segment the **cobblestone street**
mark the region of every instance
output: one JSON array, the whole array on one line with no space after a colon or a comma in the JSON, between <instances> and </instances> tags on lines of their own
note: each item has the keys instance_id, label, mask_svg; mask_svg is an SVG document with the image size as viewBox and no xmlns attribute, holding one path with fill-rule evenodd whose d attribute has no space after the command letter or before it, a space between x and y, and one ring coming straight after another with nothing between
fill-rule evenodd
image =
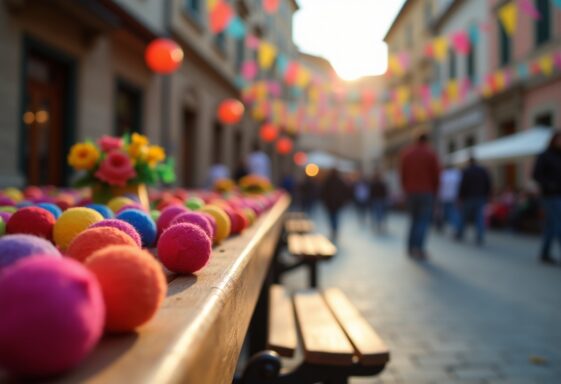
<instances>
[{"instance_id":1,"label":"cobblestone street","mask_svg":"<svg viewBox=\"0 0 561 384\"><path fill-rule=\"evenodd\" d=\"M390 216L388 235L377 235L366 225L359 223L355 210L347 209L342 216L342 228L339 240L339 253L333 261L321 267L321 287L339 286L359 308L388 344L392 354L391 361L383 374L376 379L357 379L352 383L545 383L561 383L561 267L544 267L536 262L539 238L503 233L489 234L485 247L476 247L470 240L469 231L465 243L457 244L448 235L431 233L428 249L431 254L430 261L416 262L404 257L404 239L408 218L402 215ZM301 287L304 280L303 272L298 271L286 279L293 288ZM314 216L319 231L327 234L326 219L319 210Z\"/></svg>"}]
</instances>

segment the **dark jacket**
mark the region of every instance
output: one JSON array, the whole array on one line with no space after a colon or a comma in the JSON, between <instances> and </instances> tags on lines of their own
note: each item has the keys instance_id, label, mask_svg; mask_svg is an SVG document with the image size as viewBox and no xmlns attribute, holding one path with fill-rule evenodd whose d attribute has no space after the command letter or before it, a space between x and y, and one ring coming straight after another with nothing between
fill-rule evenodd
<instances>
[{"instance_id":1,"label":"dark jacket","mask_svg":"<svg viewBox=\"0 0 561 384\"><path fill-rule=\"evenodd\" d=\"M374 178L371 184L370 193L370 199L372 200L376 200L383 199L387 198L387 187L383 179L379 178Z\"/></svg>"},{"instance_id":2,"label":"dark jacket","mask_svg":"<svg viewBox=\"0 0 561 384\"><path fill-rule=\"evenodd\" d=\"M488 198L491 193L491 180L489 174L485 168L477 164L474 164L467 167L462 173L462 178L460 186L459 195L460 199L479 198Z\"/></svg>"},{"instance_id":3,"label":"dark jacket","mask_svg":"<svg viewBox=\"0 0 561 384\"><path fill-rule=\"evenodd\" d=\"M553 149L549 149L539 155L535 164L533 172L533 177L540 186L543 196L561 195L561 152Z\"/></svg>"},{"instance_id":4,"label":"dark jacket","mask_svg":"<svg viewBox=\"0 0 561 384\"><path fill-rule=\"evenodd\" d=\"M330 212L335 212L339 210L348 201L349 190L348 186L338 173L333 172L327 176L322 187L321 194L321 198L326 208Z\"/></svg>"}]
</instances>

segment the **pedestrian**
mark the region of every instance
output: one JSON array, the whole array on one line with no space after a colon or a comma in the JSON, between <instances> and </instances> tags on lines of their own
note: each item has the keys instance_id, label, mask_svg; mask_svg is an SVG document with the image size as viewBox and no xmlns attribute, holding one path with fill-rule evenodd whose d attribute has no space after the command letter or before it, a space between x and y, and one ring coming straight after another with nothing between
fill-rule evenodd
<instances>
[{"instance_id":1,"label":"pedestrian","mask_svg":"<svg viewBox=\"0 0 561 384\"><path fill-rule=\"evenodd\" d=\"M371 183L370 196L373 218L373 223L377 231L381 233L386 231L385 221L388 204L388 189L383 176L377 169L373 175Z\"/></svg>"},{"instance_id":2,"label":"pedestrian","mask_svg":"<svg viewBox=\"0 0 561 384\"><path fill-rule=\"evenodd\" d=\"M455 234L458 232L459 216L457 204L459 190L462 174L460 170L451 164L447 164L446 168L442 172L440 178L439 201L439 208L440 214L438 223L440 228L444 227L446 225L450 226Z\"/></svg>"},{"instance_id":3,"label":"pedestrian","mask_svg":"<svg viewBox=\"0 0 561 384\"><path fill-rule=\"evenodd\" d=\"M547 264L556 264L550 253L552 241L556 238L561 246L561 132L557 131L553 135L548 147L543 153L539 155L535 164L533 172L533 177L540 186L543 202L545 214L545 223L542 246L540 256L540 261Z\"/></svg>"},{"instance_id":4,"label":"pedestrian","mask_svg":"<svg viewBox=\"0 0 561 384\"><path fill-rule=\"evenodd\" d=\"M253 147L253 151L249 155L247 161L247 167L250 174L258 175L267 179L271 181L271 162L269 156L265 152L261 150L257 142Z\"/></svg>"},{"instance_id":5,"label":"pedestrian","mask_svg":"<svg viewBox=\"0 0 561 384\"><path fill-rule=\"evenodd\" d=\"M211 188L213 187L215 183L219 180L226 179L230 179L230 171L226 165L222 163L214 163L209 169L207 180L207 186Z\"/></svg>"},{"instance_id":6,"label":"pedestrian","mask_svg":"<svg viewBox=\"0 0 561 384\"><path fill-rule=\"evenodd\" d=\"M302 209L307 215L311 214L315 206L316 201L318 197L318 187L315 177L304 175L304 178L299 187L300 196Z\"/></svg>"},{"instance_id":7,"label":"pedestrian","mask_svg":"<svg viewBox=\"0 0 561 384\"><path fill-rule=\"evenodd\" d=\"M428 136L422 133L418 138L416 142L404 150L401 157L400 170L401 181L402 187L407 197L408 207L411 218L411 222L408 236L407 245L408 254L412 257L419 259L423 259L428 256L425 250L425 243L431 220L435 196L439 186L440 168L437 156L431 148L428 142Z\"/></svg>"},{"instance_id":8,"label":"pedestrian","mask_svg":"<svg viewBox=\"0 0 561 384\"><path fill-rule=\"evenodd\" d=\"M370 186L368 181L361 172L358 178L354 184L353 188L354 202L357 209L358 217L363 224L366 220L366 216L368 209L368 204L370 196Z\"/></svg>"},{"instance_id":9,"label":"pedestrian","mask_svg":"<svg viewBox=\"0 0 561 384\"><path fill-rule=\"evenodd\" d=\"M241 179L249 174L245 159L244 158L240 158L234 173L234 177L236 182L239 182Z\"/></svg>"},{"instance_id":10,"label":"pedestrian","mask_svg":"<svg viewBox=\"0 0 561 384\"><path fill-rule=\"evenodd\" d=\"M459 219L458 230L456 236L457 240L463 240L464 232L467 222L472 221L474 224L476 232L476 243L483 246L486 226L485 221L484 209L491 195L492 189L491 180L489 173L484 167L478 164L474 156L472 154L469 159L468 166L463 170L459 193L459 197L461 208L461 214Z\"/></svg>"},{"instance_id":11,"label":"pedestrian","mask_svg":"<svg viewBox=\"0 0 561 384\"><path fill-rule=\"evenodd\" d=\"M341 176L337 169L334 168L330 170L323 183L321 191L321 198L328 213L329 222L331 231L331 237L332 241L336 241L337 239L339 227L339 214L341 209L347 201L348 186Z\"/></svg>"}]
</instances>

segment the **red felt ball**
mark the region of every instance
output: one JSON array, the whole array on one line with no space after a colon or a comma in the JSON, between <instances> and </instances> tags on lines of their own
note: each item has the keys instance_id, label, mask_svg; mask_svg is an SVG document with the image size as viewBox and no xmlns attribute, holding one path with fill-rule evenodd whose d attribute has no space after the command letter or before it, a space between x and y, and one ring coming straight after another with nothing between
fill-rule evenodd
<instances>
[{"instance_id":1,"label":"red felt ball","mask_svg":"<svg viewBox=\"0 0 561 384\"><path fill-rule=\"evenodd\" d=\"M50 240L52 239L53 228L56 220L53 214L45 209L38 207L31 206L29 207L21 208L12 215L8 221L6 227L6 233L11 234L15 234L17 233L34 235L40 237Z\"/></svg>"},{"instance_id":2,"label":"red felt ball","mask_svg":"<svg viewBox=\"0 0 561 384\"><path fill-rule=\"evenodd\" d=\"M145 57L146 63L151 70L157 73L168 74L173 72L178 69L182 62L184 54L182 50L177 43L172 40L163 38L159 38L152 41L147 47L145 53Z\"/></svg>"},{"instance_id":3,"label":"red felt ball","mask_svg":"<svg viewBox=\"0 0 561 384\"><path fill-rule=\"evenodd\" d=\"M139 248L136 242L128 235L124 232L116 228L108 227L94 227L86 230L77 235L70 243L66 251L66 256L70 257L84 263L94 252L112 245L127 245Z\"/></svg>"},{"instance_id":4,"label":"red felt ball","mask_svg":"<svg viewBox=\"0 0 561 384\"><path fill-rule=\"evenodd\" d=\"M170 226L161 236L157 244L158 255L163 264L169 269L174 272L181 273L193 273L199 270L205 266L209 260L212 250L212 242L202 229L193 224L187 223L180 223Z\"/></svg>"},{"instance_id":5,"label":"red felt ball","mask_svg":"<svg viewBox=\"0 0 561 384\"><path fill-rule=\"evenodd\" d=\"M231 212L230 216L232 223L232 228L231 230L233 234L238 234L242 232L249 224L249 222L247 218L240 210L235 209Z\"/></svg>"},{"instance_id":6,"label":"red felt ball","mask_svg":"<svg viewBox=\"0 0 561 384\"><path fill-rule=\"evenodd\" d=\"M219 106L218 111L218 117L221 122L228 125L235 124L239 122L243 116L244 112L244 105L239 101L235 99L227 99L222 102Z\"/></svg>"}]
</instances>

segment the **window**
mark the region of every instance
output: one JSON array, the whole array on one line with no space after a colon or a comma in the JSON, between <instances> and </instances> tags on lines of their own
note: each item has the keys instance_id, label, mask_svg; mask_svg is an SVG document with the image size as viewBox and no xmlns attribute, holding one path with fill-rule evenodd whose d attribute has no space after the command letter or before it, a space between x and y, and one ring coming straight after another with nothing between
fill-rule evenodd
<instances>
[{"instance_id":1,"label":"window","mask_svg":"<svg viewBox=\"0 0 561 384\"><path fill-rule=\"evenodd\" d=\"M476 138L472 135L470 135L465 138L465 146L466 148L470 148L476 145Z\"/></svg>"},{"instance_id":2,"label":"window","mask_svg":"<svg viewBox=\"0 0 561 384\"><path fill-rule=\"evenodd\" d=\"M456 152L457 146L456 148L456 143L452 140L450 140L448 144L448 153L452 153Z\"/></svg>"},{"instance_id":3,"label":"window","mask_svg":"<svg viewBox=\"0 0 561 384\"><path fill-rule=\"evenodd\" d=\"M536 126L551 127L553 127L553 117L551 112L547 112L539 114L535 117L534 122Z\"/></svg>"},{"instance_id":4,"label":"window","mask_svg":"<svg viewBox=\"0 0 561 384\"><path fill-rule=\"evenodd\" d=\"M426 27L430 27L432 20L432 4L430 1L425 4L424 13L425 25Z\"/></svg>"},{"instance_id":5,"label":"window","mask_svg":"<svg viewBox=\"0 0 561 384\"><path fill-rule=\"evenodd\" d=\"M186 7L188 13L192 16L198 20L200 18L201 14L201 0L185 0L185 9Z\"/></svg>"},{"instance_id":6,"label":"window","mask_svg":"<svg viewBox=\"0 0 561 384\"><path fill-rule=\"evenodd\" d=\"M499 63L501 67L505 66L510 62L511 58L511 39L501 23L499 21L499 32L500 50L500 54Z\"/></svg>"},{"instance_id":7,"label":"window","mask_svg":"<svg viewBox=\"0 0 561 384\"><path fill-rule=\"evenodd\" d=\"M214 38L214 42L215 44L222 53L225 53L226 51L226 37L224 32L219 32L221 33L216 34Z\"/></svg>"},{"instance_id":8,"label":"window","mask_svg":"<svg viewBox=\"0 0 561 384\"><path fill-rule=\"evenodd\" d=\"M448 59L449 69L448 71L450 80L455 79L456 79L457 75L456 60L456 56L452 48L448 52Z\"/></svg>"},{"instance_id":9,"label":"window","mask_svg":"<svg viewBox=\"0 0 561 384\"><path fill-rule=\"evenodd\" d=\"M471 84L475 84L476 82L476 70L477 50L477 46L475 41L471 41L471 47L469 52L466 57L466 68L467 76Z\"/></svg>"},{"instance_id":10,"label":"window","mask_svg":"<svg viewBox=\"0 0 561 384\"><path fill-rule=\"evenodd\" d=\"M551 39L551 17L550 0L536 0L535 4L538 11L541 17L535 21L535 39L536 47L547 42Z\"/></svg>"},{"instance_id":11,"label":"window","mask_svg":"<svg viewBox=\"0 0 561 384\"><path fill-rule=\"evenodd\" d=\"M244 60L245 48L245 43L244 39L237 39L236 42L235 64L236 71L239 72L241 69L242 64Z\"/></svg>"},{"instance_id":12,"label":"window","mask_svg":"<svg viewBox=\"0 0 561 384\"><path fill-rule=\"evenodd\" d=\"M137 88L119 79L117 83L115 105L115 135L120 136L126 133L141 132L142 92Z\"/></svg>"}]
</instances>

